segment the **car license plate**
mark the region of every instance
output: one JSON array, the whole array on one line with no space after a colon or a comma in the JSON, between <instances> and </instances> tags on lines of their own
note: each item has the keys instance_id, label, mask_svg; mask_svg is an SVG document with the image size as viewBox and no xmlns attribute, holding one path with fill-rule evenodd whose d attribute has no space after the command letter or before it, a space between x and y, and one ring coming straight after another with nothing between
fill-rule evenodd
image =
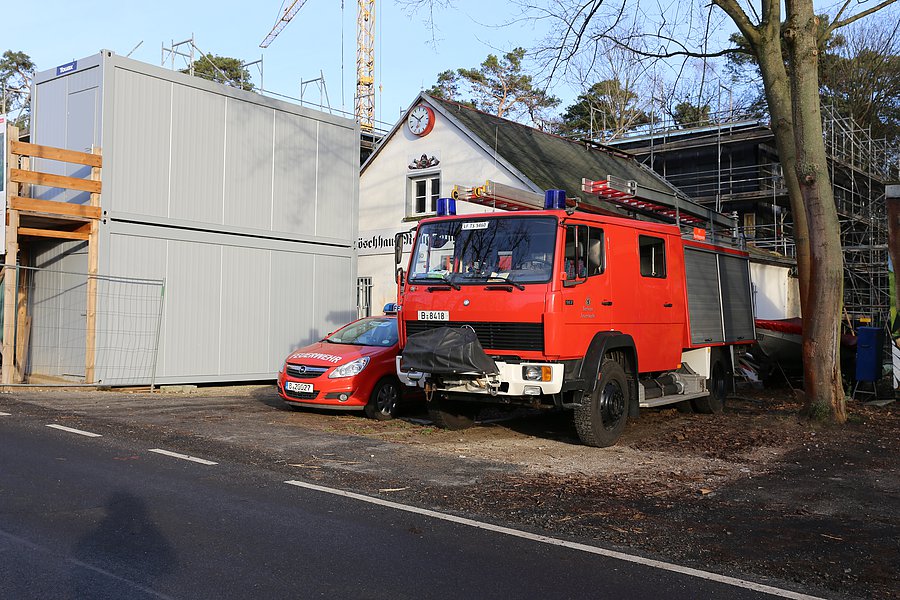
<instances>
[{"instance_id":1,"label":"car license plate","mask_svg":"<svg viewBox=\"0 0 900 600\"><path fill-rule=\"evenodd\" d=\"M449 321L449 311L427 311L419 310L418 313L418 320L423 321L429 320L430 321Z\"/></svg>"},{"instance_id":2,"label":"car license plate","mask_svg":"<svg viewBox=\"0 0 900 600\"><path fill-rule=\"evenodd\" d=\"M302 383L289 381L285 383L285 388L289 391L304 393L311 393L314 391L313 384L307 383Z\"/></svg>"}]
</instances>

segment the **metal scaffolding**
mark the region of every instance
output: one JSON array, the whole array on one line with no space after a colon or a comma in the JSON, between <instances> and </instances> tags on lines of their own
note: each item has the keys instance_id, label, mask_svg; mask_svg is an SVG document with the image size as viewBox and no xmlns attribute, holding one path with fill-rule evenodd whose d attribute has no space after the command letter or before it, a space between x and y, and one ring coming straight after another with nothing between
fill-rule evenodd
<instances>
[{"instance_id":1,"label":"metal scaffolding","mask_svg":"<svg viewBox=\"0 0 900 600\"><path fill-rule=\"evenodd\" d=\"M794 257L790 204L772 133L765 115L736 114L729 111L711 115L707 121L692 126L670 123L652 123L648 131L607 143L631 152L699 203L726 213L738 212L741 231L748 244L786 256ZM884 140L873 139L870 130L839 114L830 106L822 106L823 126L832 184L839 217L845 269L844 306L847 317L854 323L868 320L881 326L889 322L890 294L888 267L888 225L885 200L885 184L898 179L898 152Z\"/></svg>"}]
</instances>

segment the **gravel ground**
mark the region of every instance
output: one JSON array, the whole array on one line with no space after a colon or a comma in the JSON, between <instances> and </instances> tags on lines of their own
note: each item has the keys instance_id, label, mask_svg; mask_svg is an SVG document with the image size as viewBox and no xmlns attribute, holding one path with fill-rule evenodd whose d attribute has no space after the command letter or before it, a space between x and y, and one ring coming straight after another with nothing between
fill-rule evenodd
<instances>
[{"instance_id":1,"label":"gravel ground","mask_svg":"<svg viewBox=\"0 0 900 600\"><path fill-rule=\"evenodd\" d=\"M375 422L356 414L291 410L280 402L271 385L183 389L175 393L130 393L126 391L22 390L0 394L0 410L13 409L74 426L86 424L186 451L254 464L303 479L556 536L633 551L685 565L783 585L809 593L839 598L900 598L900 436L900 406L872 407L849 400L849 422L841 427L818 426L798 417L799 406L788 390L747 391L729 399L725 414L713 416L685 414L672 410L646 411L629 425L616 448L598 449L579 445L570 414L485 411L475 428L453 432L434 428L420 405L412 404L393 422Z\"/></svg>"}]
</instances>

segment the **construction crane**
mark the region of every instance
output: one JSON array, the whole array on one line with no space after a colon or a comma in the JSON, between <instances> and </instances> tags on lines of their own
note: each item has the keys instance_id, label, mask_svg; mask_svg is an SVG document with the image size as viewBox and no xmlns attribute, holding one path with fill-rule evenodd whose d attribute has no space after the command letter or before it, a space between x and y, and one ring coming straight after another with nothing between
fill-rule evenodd
<instances>
[{"instance_id":1,"label":"construction crane","mask_svg":"<svg viewBox=\"0 0 900 600\"><path fill-rule=\"evenodd\" d=\"M357 76L355 100L355 117L363 132L371 133L374 127L375 91L374 85L375 75L375 0L358 0L357 21ZM294 0L259 46L266 49L271 43L305 4L307 0Z\"/></svg>"}]
</instances>

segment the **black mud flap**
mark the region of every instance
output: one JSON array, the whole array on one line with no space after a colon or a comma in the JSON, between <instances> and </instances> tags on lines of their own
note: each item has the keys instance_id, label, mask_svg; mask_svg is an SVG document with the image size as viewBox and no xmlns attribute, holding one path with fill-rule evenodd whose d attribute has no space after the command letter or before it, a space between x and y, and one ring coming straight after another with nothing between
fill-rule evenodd
<instances>
[{"instance_id":1,"label":"black mud flap","mask_svg":"<svg viewBox=\"0 0 900 600\"><path fill-rule=\"evenodd\" d=\"M440 327L424 331L409 336L401 355L401 369L437 374L454 374L474 372L487 375L500 373L493 359L486 355L474 331L467 327Z\"/></svg>"}]
</instances>

